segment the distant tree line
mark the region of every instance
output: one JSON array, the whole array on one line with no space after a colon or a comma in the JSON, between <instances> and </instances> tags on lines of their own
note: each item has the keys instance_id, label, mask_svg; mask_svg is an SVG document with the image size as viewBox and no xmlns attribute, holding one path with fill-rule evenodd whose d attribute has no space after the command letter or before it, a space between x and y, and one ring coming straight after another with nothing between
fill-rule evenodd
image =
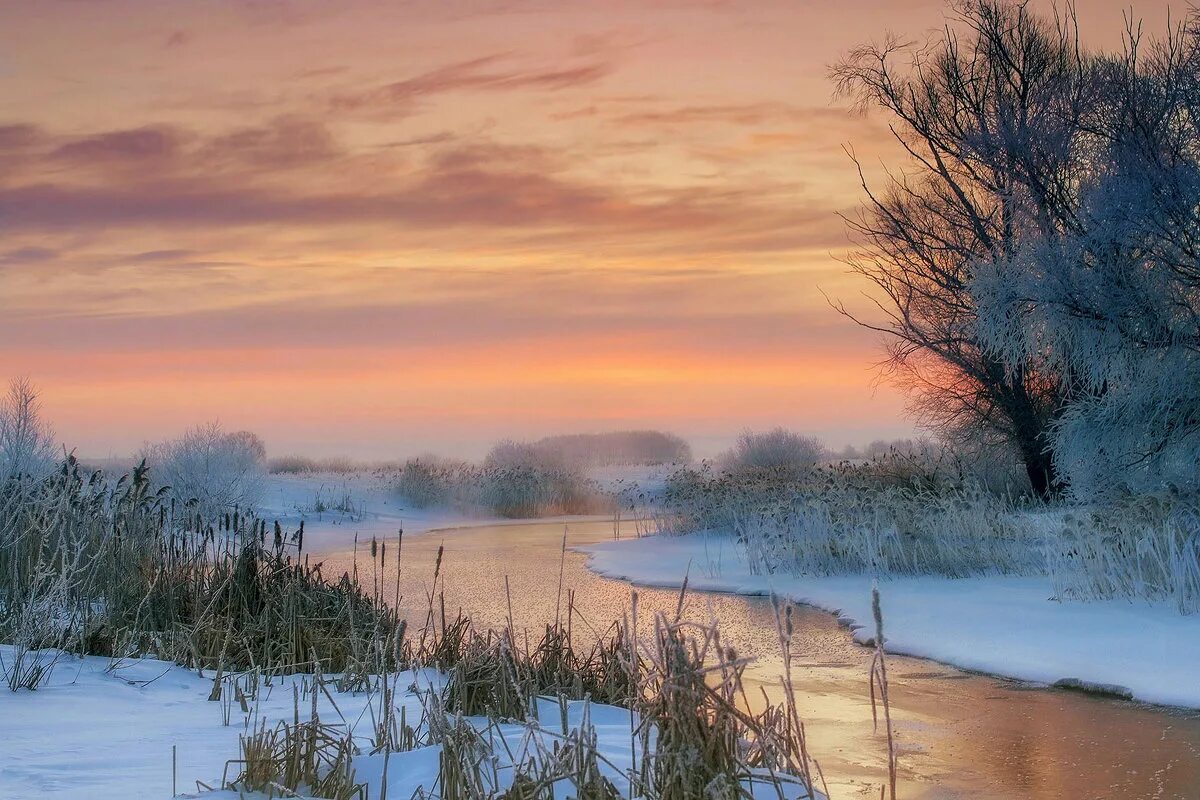
<instances>
[{"instance_id":1,"label":"distant tree line","mask_svg":"<svg viewBox=\"0 0 1200 800\"><path fill-rule=\"evenodd\" d=\"M584 466L600 466L686 464L692 460L692 452L689 444L682 438L674 434L653 430L629 430L594 434L572 434L551 436L540 439L530 445L534 449L553 456L565 463Z\"/></svg>"}]
</instances>

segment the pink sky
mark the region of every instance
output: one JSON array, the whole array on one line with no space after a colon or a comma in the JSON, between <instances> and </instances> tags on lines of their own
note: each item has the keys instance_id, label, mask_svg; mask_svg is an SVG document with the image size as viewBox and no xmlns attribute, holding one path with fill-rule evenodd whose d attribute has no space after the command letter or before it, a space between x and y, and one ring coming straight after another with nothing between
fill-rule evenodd
<instances>
[{"instance_id":1,"label":"pink sky","mask_svg":"<svg viewBox=\"0 0 1200 800\"><path fill-rule=\"evenodd\" d=\"M474 455L498 437L656 426L690 437L702 453L718 449L741 428L783 424L841 444L909 433L901 396L876 382L877 341L832 313L822 292L855 303L862 288L836 259L849 246L838 214L860 200L846 144L877 174L880 157L896 163L883 119L854 117L832 100L826 68L852 46L892 31L917 39L945 21L941 2L454 2L160 2L152 0L0 4L0 376L29 375L39 386L61 439L89 455L119 454L207 419L258 431L272 451L395 457L427 450ZM1094 44L1114 41L1128 2L1080 2L1084 35ZM1169 3L1134 1L1152 32L1163 28Z\"/></svg>"}]
</instances>

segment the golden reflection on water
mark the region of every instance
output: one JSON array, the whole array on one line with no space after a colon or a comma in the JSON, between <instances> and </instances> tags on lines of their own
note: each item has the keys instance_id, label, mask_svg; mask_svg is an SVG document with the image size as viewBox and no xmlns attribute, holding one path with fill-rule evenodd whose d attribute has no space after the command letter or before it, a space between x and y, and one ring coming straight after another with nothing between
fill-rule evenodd
<instances>
[{"instance_id":1,"label":"golden reflection on water","mask_svg":"<svg viewBox=\"0 0 1200 800\"><path fill-rule=\"evenodd\" d=\"M900 796L908 800L1143 800L1200 800L1200 714L1163 710L966 673L931 662L890 655L892 712L900 754ZM447 612L466 611L481 625L504 626L507 616L504 578L508 578L515 622L535 635L573 591L577 630L587 630L579 618L600 631L628 612L632 590L627 584L595 576L586 569L584 556L570 551L562 556L563 523L497 525L429 533L404 540L399 605L414 625L423 624L438 546L445 544L442 572ZM876 798L886 775L886 739L873 729L867 679L871 652L855 645L829 613L797 606L792 665L799 709L806 723L810 750L821 764L833 798ZM686 615L700 621L718 620L723 640L756 659L746 676L771 694L778 693L782 665L772 606L768 598L694 593L687 598ZM357 561L359 580L370 588L377 580L389 598L395 590L395 545L390 542L383 575L362 546ZM639 588L639 615L646 621L658 610L674 614L679 592ZM613 537L612 522L572 522L566 526L568 547ZM353 558L347 553L325 557L327 575L353 570ZM563 575L563 599L557 591L560 567Z\"/></svg>"}]
</instances>

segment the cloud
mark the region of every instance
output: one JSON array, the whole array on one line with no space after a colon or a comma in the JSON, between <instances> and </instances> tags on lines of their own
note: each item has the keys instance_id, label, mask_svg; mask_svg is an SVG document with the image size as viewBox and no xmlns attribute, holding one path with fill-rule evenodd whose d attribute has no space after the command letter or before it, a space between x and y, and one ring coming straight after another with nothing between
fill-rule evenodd
<instances>
[{"instance_id":1,"label":"cloud","mask_svg":"<svg viewBox=\"0 0 1200 800\"><path fill-rule=\"evenodd\" d=\"M623 114L613 118L616 123L631 125L683 125L716 123L749 126L776 120L796 120L804 117L804 110L787 104L775 102L681 106L672 108L647 110Z\"/></svg>"},{"instance_id":2,"label":"cloud","mask_svg":"<svg viewBox=\"0 0 1200 800\"><path fill-rule=\"evenodd\" d=\"M54 249L34 246L29 246L8 251L0 255L0 264L22 264L43 262L59 257L59 251Z\"/></svg>"},{"instance_id":3,"label":"cloud","mask_svg":"<svg viewBox=\"0 0 1200 800\"><path fill-rule=\"evenodd\" d=\"M557 91L575 88L596 83L612 72L611 63L595 61L572 66L521 68L505 65L508 55L495 54L458 62L431 70L411 78L360 91L340 94L334 98L334 106L343 109L355 109L367 106L393 106L407 109L421 98L456 91L496 92L529 89L543 91Z\"/></svg>"},{"instance_id":4,"label":"cloud","mask_svg":"<svg viewBox=\"0 0 1200 800\"><path fill-rule=\"evenodd\" d=\"M397 246L414 236L429 242L440 231L477 229L491 233L478 241L482 249L573 251L590 236L592 251L636 255L778 251L842 243L832 213L795 202L793 195L767 184L655 188L575 174L569 154L553 148L486 141L439 143L440 137L430 138L431 152L415 165L376 159L359 163L342 151L322 123L284 117L262 127L246 128L206 139L191 149L163 143L144 129L95 134L56 148L47 159L52 163L66 158L76 165L136 165L98 181L82 181L52 168L30 178L0 176L0 220L10 230L107 233L110 229L208 232L228 236L237 230L266 227L328 235L341 228L373 228L375 246ZM301 184L257 180L265 171L309 168ZM198 139L198 135L173 130L167 142ZM452 247L461 251L467 244L458 239ZM312 171L336 163L336 170Z\"/></svg>"},{"instance_id":5,"label":"cloud","mask_svg":"<svg viewBox=\"0 0 1200 800\"><path fill-rule=\"evenodd\" d=\"M32 346L151 351L227 349L236 347L322 349L369 347L422 351L499 346L507 342L580 342L603 337L629 337L694 350L788 353L821 336L832 350L841 348L838 338L825 336L834 328L851 337L854 333L830 309L806 315L783 303L749 308L740 302L743 297L780 296L792 276L750 274L731 269L611 275L601 283L586 269L465 269L457 270L403 270L362 276L363 285L352 296L331 302L316 297L299 303L269 298L237 306L205 309L163 308L147 314L55 316L11 314L0 319L1 350ZM303 325L294 324L301 307Z\"/></svg>"},{"instance_id":6,"label":"cloud","mask_svg":"<svg viewBox=\"0 0 1200 800\"><path fill-rule=\"evenodd\" d=\"M164 126L145 126L132 129L106 132L78 138L60 146L51 153L51 158L78 164L95 165L159 162L169 160L179 152L182 144L182 137L176 129Z\"/></svg>"},{"instance_id":7,"label":"cloud","mask_svg":"<svg viewBox=\"0 0 1200 800\"><path fill-rule=\"evenodd\" d=\"M283 169L329 161L343 154L332 134L324 123L300 116L286 115L281 116L262 126L242 128L214 137L203 146L199 155L201 159L224 163L232 161L252 166Z\"/></svg>"},{"instance_id":8,"label":"cloud","mask_svg":"<svg viewBox=\"0 0 1200 800\"><path fill-rule=\"evenodd\" d=\"M37 144L43 140L44 136L40 127L32 124L23 123L17 124L0 125L0 153L24 150Z\"/></svg>"}]
</instances>

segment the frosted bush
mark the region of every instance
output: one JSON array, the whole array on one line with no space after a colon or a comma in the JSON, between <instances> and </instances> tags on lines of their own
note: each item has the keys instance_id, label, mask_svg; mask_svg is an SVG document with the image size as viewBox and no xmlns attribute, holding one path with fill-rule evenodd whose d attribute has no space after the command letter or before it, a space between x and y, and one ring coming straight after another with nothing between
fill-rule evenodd
<instances>
[{"instance_id":1,"label":"frosted bush","mask_svg":"<svg viewBox=\"0 0 1200 800\"><path fill-rule=\"evenodd\" d=\"M397 492L415 508L447 507L470 513L487 513L510 518L538 517L547 515L589 513L609 508L580 468L565 463L554 454L537 445L506 441L495 446L481 465L426 456L409 460L399 468L394 484Z\"/></svg>"},{"instance_id":2,"label":"frosted bush","mask_svg":"<svg viewBox=\"0 0 1200 800\"><path fill-rule=\"evenodd\" d=\"M169 487L170 494L178 503L194 506L197 512L210 519L233 509L252 510L261 500L265 478L265 450L260 439L250 432L226 433L217 422L190 429L179 438L146 447L144 456L159 484Z\"/></svg>"},{"instance_id":3,"label":"frosted bush","mask_svg":"<svg viewBox=\"0 0 1200 800\"><path fill-rule=\"evenodd\" d=\"M590 509L591 493L587 480L579 468L565 463L554 454L536 446L506 440L493 447L484 461L482 469L482 505L501 516L514 518L536 516L547 513L580 513Z\"/></svg>"},{"instance_id":4,"label":"frosted bush","mask_svg":"<svg viewBox=\"0 0 1200 800\"><path fill-rule=\"evenodd\" d=\"M19 476L42 477L50 470L55 461L55 444L52 431L41 415L41 404L36 390L27 379L19 378L11 381L7 393L0 402L0 479L7 479Z\"/></svg>"},{"instance_id":5,"label":"frosted bush","mask_svg":"<svg viewBox=\"0 0 1200 800\"><path fill-rule=\"evenodd\" d=\"M395 479L395 490L415 508L446 507L462 506L468 503L465 495L473 468L468 464L427 455L407 460L400 468Z\"/></svg>"},{"instance_id":6,"label":"frosted bush","mask_svg":"<svg viewBox=\"0 0 1200 800\"><path fill-rule=\"evenodd\" d=\"M781 427L763 432L746 431L741 434L731 451L725 456L724 461L728 467L734 469L771 470L802 475L826 458L826 449L821 441L814 437L806 437Z\"/></svg>"}]
</instances>

